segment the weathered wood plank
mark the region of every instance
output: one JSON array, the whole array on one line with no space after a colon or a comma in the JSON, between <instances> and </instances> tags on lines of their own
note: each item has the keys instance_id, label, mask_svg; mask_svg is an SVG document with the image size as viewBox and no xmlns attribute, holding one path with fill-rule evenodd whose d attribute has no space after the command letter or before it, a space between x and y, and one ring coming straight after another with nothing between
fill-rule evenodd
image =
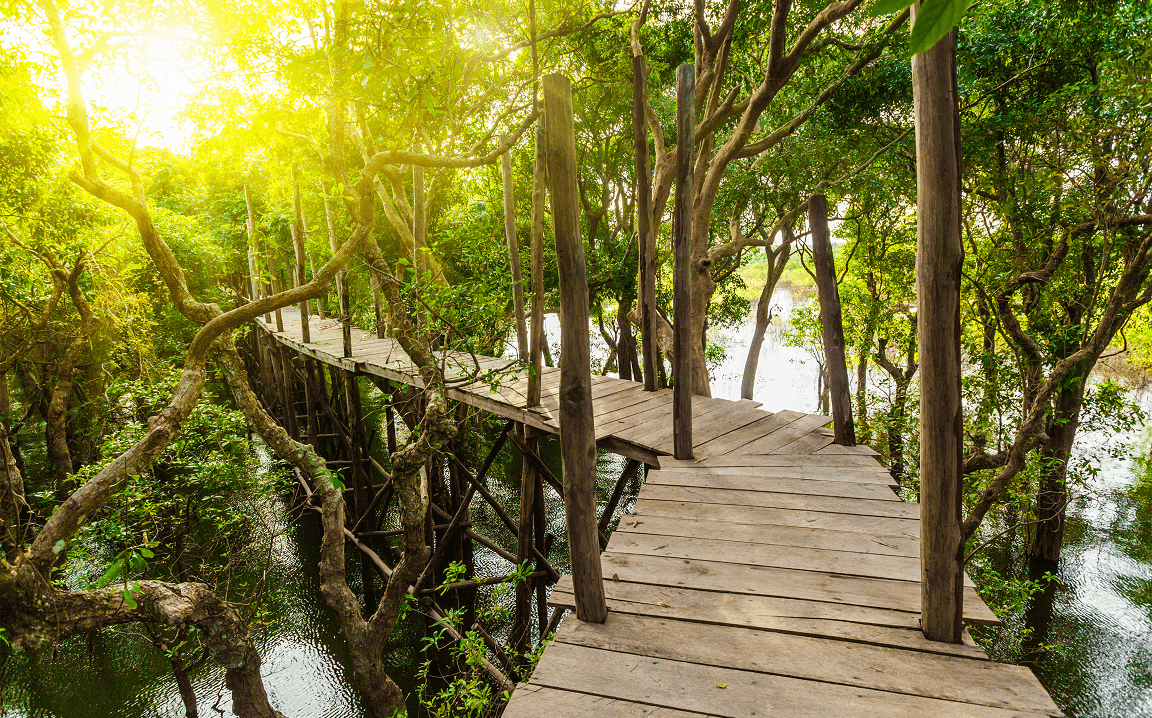
<instances>
[{"instance_id":1,"label":"weathered wood plank","mask_svg":"<svg viewBox=\"0 0 1152 718\"><path fill-rule=\"evenodd\" d=\"M864 517L848 514L761 507L658 500L649 498L642 494L632 510L630 516L656 515L701 520L716 520L757 525L800 526L858 532L870 535L875 533L919 536L919 520L879 517Z\"/></svg>"},{"instance_id":2,"label":"weathered wood plank","mask_svg":"<svg viewBox=\"0 0 1152 718\"><path fill-rule=\"evenodd\" d=\"M920 584L913 582L841 575L809 571L637 554L619 554L609 551L602 554L603 572L606 577L617 576L620 580L648 584L828 602L918 613L920 606ZM999 621L973 589L965 588L965 622L979 625L1001 625Z\"/></svg>"},{"instance_id":3,"label":"weathered wood plank","mask_svg":"<svg viewBox=\"0 0 1152 718\"><path fill-rule=\"evenodd\" d=\"M544 716L551 718L584 718L595 715L599 718L701 718L705 715L697 712L692 713L656 706L530 684L517 685L510 701L502 714L502 718L540 718Z\"/></svg>"},{"instance_id":4,"label":"weathered wood plank","mask_svg":"<svg viewBox=\"0 0 1152 718\"><path fill-rule=\"evenodd\" d=\"M714 472L704 469L697 471L675 468L651 472L647 479L647 484L658 484L763 491L898 501L899 499L887 484L874 481L861 481L857 482L802 478L759 476L752 476L730 473Z\"/></svg>"},{"instance_id":5,"label":"weathered wood plank","mask_svg":"<svg viewBox=\"0 0 1152 718\"><path fill-rule=\"evenodd\" d=\"M531 684L558 688L706 714L737 718L755 715L797 718L826 718L830 716L852 716L856 718L924 718L1005 718L1019 716L1021 712L806 680L619 653L558 642L548 649L532 677Z\"/></svg>"},{"instance_id":6,"label":"weathered wood plank","mask_svg":"<svg viewBox=\"0 0 1152 718\"><path fill-rule=\"evenodd\" d=\"M920 558L901 555L857 552L805 546L745 542L690 536L671 536L618 531L613 533L607 549L619 554L636 554L739 564L762 567L775 567L851 576L857 576L917 583L920 579ZM966 585L975 587L973 582L966 577Z\"/></svg>"},{"instance_id":7,"label":"weathered wood plank","mask_svg":"<svg viewBox=\"0 0 1152 718\"><path fill-rule=\"evenodd\" d=\"M735 626L800 635L829 638L964 657L977 660L989 660L986 654L970 638L963 644L944 644L925 639L919 628L919 617L914 613L814 601L667 587L608 580L604 584L610 612L665 618L724 626ZM570 577L564 576L549 596L549 605L572 609L574 605Z\"/></svg>"},{"instance_id":8,"label":"weathered wood plank","mask_svg":"<svg viewBox=\"0 0 1152 718\"><path fill-rule=\"evenodd\" d=\"M614 614L604 624L590 624L578 621L569 622L557 633L556 642L642 656L814 681L886 691L896 695L917 696L1010 710L1056 715L1060 712L1027 667L889 647L734 627L685 622L661 618Z\"/></svg>"},{"instance_id":9,"label":"weathered wood plank","mask_svg":"<svg viewBox=\"0 0 1152 718\"><path fill-rule=\"evenodd\" d=\"M645 487L643 498L659 500L725 504L741 506L755 506L858 515L915 519L919 517L919 505L905 502L804 495L755 491L740 491L727 489L661 485L653 484Z\"/></svg>"},{"instance_id":10,"label":"weathered wood plank","mask_svg":"<svg viewBox=\"0 0 1152 718\"><path fill-rule=\"evenodd\" d=\"M864 553L872 553L919 558L919 539L913 535L866 533L813 528L723 522L715 520L698 520L657 516L638 516L626 515L620 522L615 534L633 533L650 534L668 537L689 537L758 544L772 544L780 546L794 546Z\"/></svg>"}]
</instances>

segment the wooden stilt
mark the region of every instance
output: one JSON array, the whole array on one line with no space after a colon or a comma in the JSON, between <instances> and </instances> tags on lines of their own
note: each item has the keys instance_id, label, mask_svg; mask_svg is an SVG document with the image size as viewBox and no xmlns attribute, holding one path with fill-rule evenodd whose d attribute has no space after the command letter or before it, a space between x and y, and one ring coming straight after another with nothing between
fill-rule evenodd
<instances>
[{"instance_id":1,"label":"wooden stilt","mask_svg":"<svg viewBox=\"0 0 1152 718\"><path fill-rule=\"evenodd\" d=\"M960 644L962 637L963 584L962 493L963 463L960 336L960 279L963 256L960 229L961 206L957 98L955 93L955 29L933 47L912 57L917 156L917 284L920 373L921 553L922 629L927 639Z\"/></svg>"},{"instance_id":2,"label":"wooden stilt","mask_svg":"<svg viewBox=\"0 0 1152 718\"><path fill-rule=\"evenodd\" d=\"M576 176L577 170L570 81L561 74L551 74L544 77L543 89L547 131L547 157L562 306L562 347L559 404L563 473L567 486L565 494L566 514L577 615L582 621L603 623L607 614L596 530L595 465L596 452L591 390L588 293L586 269L580 229Z\"/></svg>"},{"instance_id":3,"label":"wooden stilt","mask_svg":"<svg viewBox=\"0 0 1152 718\"><path fill-rule=\"evenodd\" d=\"M297 165L293 163L291 168L294 196L294 204L295 218L291 231L295 253L295 287L302 287L307 283L304 266L307 257L305 247L305 231L299 186L297 179ZM301 324L302 340L305 344L310 343L310 331L309 320L310 308L308 299L300 302L298 306Z\"/></svg>"},{"instance_id":4,"label":"wooden stilt","mask_svg":"<svg viewBox=\"0 0 1152 718\"><path fill-rule=\"evenodd\" d=\"M512 279L513 295L518 356L521 361L529 361L528 329L526 323L523 289L515 214L515 204L510 151L501 156L506 245L508 249Z\"/></svg>"},{"instance_id":5,"label":"wooden stilt","mask_svg":"<svg viewBox=\"0 0 1152 718\"><path fill-rule=\"evenodd\" d=\"M638 232L641 335L643 358L643 373L645 390L654 392L657 388L657 359L655 337L655 239L651 230L651 200L648 137L646 121L646 65L643 55L634 55L633 60L633 114L637 186L637 228Z\"/></svg>"},{"instance_id":6,"label":"wooden stilt","mask_svg":"<svg viewBox=\"0 0 1152 718\"><path fill-rule=\"evenodd\" d=\"M546 346L543 319L544 302L543 289L543 229L546 195L546 180L545 131L542 115L535 130L531 227L530 271L531 275L530 368L527 397L527 407L539 406L541 399L541 377L543 354Z\"/></svg>"},{"instance_id":7,"label":"wooden stilt","mask_svg":"<svg viewBox=\"0 0 1152 718\"><path fill-rule=\"evenodd\" d=\"M691 279L692 179L696 117L694 110L694 65L682 65L677 68L676 78L677 88L677 174L674 211L674 279L673 302L675 348L674 361L673 438L675 459L692 459L692 412L691 397L693 389L691 353L694 339L691 335Z\"/></svg>"},{"instance_id":8,"label":"wooden stilt","mask_svg":"<svg viewBox=\"0 0 1152 718\"><path fill-rule=\"evenodd\" d=\"M532 465L527 456L522 456L521 465L520 503L517 549L517 562L522 563L532 559L534 506L538 498L535 494L536 475ZM533 588L528 582L516 585L516 609L510 638L512 647L517 655L523 656L528 652L531 641L531 607ZM516 427L517 436L526 442L525 427L521 424ZM533 437L532 444L537 443Z\"/></svg>"},{"instance_id":9,"label":"wooden stilt","mask_svg":"<svg viewBox=\"0 0 1152 718\"><path fill-rule=\"evenodd\" d=\"M856 444L845 356L845 344L840 301L829 229L827 201L824 195L816 194L809 199L809 221L813 261L818 291L825 360L830 392L830 400L834 423L835 443L846 446L852 446Z\"/></svg>"}]
</instances>

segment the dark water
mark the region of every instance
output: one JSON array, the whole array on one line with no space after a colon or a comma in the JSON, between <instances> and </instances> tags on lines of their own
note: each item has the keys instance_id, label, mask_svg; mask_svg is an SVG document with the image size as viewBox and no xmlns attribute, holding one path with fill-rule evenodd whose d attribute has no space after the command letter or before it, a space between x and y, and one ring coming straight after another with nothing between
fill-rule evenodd
<instances>
[{"instance_id":1,"label":"dark water","mask_svg":"<svg viewBox=\"0 0 1152 718\"><path fill-rule=\"evenodd\" d=\"M1142 462L1127 458L1105 461L1070 510L1070 524L1059 581L1007 615L1005 629L976 635L994 656L1030 665L1069 717L1088 718L1152 716L1152 478ZM296 516L287 509L291 496L267 499L262 508L266 524L275 528L270 627L260 637L265 679L274 706L291 718L363 715L349 679L347 656L336 625L319 594L317 571L319 531L313 515ZM160 716L177 718L184 713L167 661L136 631L126 628L105 632L89 641L77 638L61 643L53 659L34 662L4 654L0 658L0 715L64 718ZM768 409L814 409L817 367L802 350L785 347L771 333L762 353L756 397ZM715 395L736 399L751 327L748 323L719 337L729 347L729 358L713 372ZM223 688L223 671L210 663L193 673L202 716L230 715L229 695ZM419 659L419 624L402 626L390 658L397 682L410 691ZM506 508L516 507L520 460L513 448L504 449L488 485ZM548 531L556 537L549 559L562 572L568 565L562 504L554 493L546 489ZM473 521L478 530L512 551L515 543L486 503L474 502ZM598 497L602 506L624 466L622 458L601 453L598 466ZM992 560L1004 567L1021 566L1022 538L1007 537L992 548ZM1131 436L1104 437L1085 426L1080 444L1089 448L1106 439L1129 441L1141 455L1149 451L1148 429ZM477 573L483 576L503 575L510 566L493 553L477 548ZM542 454L558 475L560 471L555 439L543 441ZM635 476L618 514L627 510L640 484ZM776 298L786 318L791 299L783 293ZM480 600L490 600L491 589L482 590ZM499 638L508 626L492 626ZM1032 629L1027 641L1018 640L1028 627Z\"/></svg>"}]
</instances>

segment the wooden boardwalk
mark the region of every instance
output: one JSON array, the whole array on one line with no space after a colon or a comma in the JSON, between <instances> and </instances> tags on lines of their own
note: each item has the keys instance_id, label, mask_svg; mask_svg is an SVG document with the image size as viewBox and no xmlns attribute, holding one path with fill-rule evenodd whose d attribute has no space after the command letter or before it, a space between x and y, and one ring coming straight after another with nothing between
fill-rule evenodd
<instances>
[{"instance_id":1,"label":"wooden boardwalk","mask_svg":"<svg viewBox=\"0 0 1152 718\"><path fill-rule=\"evenodd\" d=\"M565 618L528 683L518 686L504 714L506 718L744 716L1061 716L1060 711L1028 668L992 662L970 639L960 646L929 642L920 633L919 505L900 501L892 489L890 476L866 446L849 449L832 444L827 417L786 411L769 413L753 402L693 397L695 461L672 460L671 391L646 392L635 382L597 376L593 393L598 445L652 465L633 511L622 518L602 557L609 614L604 625ZM556 434L558 370L544 370L542 408L525 409L526 379L503 359L456 354L445 357L452 398ZM339 324L311 320L311 344L301 344L298 317L287 309L277 341L328 364L416 385L420 383L408 358L396 343L353 328L353 357L343 358ZM997 620L968 580L963 610L968 624L995 624ZM564 576L549 597L551 606L573 608L572 579Z\"/></svg>"}]
</instances>

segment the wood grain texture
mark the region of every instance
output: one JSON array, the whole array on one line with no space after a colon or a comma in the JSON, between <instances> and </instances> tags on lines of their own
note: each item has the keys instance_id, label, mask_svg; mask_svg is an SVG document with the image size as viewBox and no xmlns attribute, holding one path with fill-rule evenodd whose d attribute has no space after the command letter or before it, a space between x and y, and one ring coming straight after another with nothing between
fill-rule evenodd
<instances>
[{"instance_id":1,"label":"wood grain texture","mask_svg":"<svg viewBox=\"0 0 1152 718\"><path fill-rule=\"evenodd\" d=\"M589 314L586 270L578 209L577 168L570 81L561 74L549 74L542 80L547 132L546 151L562 310L561 335L560 439L565 491L565 511L574 584L577 599L577 616L583 621L604 622L607 610L604 602L597 528L595 481L596 451L589 341Z\"/></svg>"}]
</instances>

